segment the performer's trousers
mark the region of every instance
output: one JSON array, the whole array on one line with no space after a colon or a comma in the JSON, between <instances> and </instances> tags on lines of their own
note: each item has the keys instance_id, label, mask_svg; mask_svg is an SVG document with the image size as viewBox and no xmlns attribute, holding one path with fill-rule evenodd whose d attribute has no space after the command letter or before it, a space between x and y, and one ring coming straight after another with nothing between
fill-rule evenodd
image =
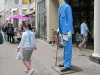
<instances>
[{"instance_id":1,"label":"performer's trousers","mask_svg":"<svg viewBox=\"0 0 100 75\"><path fill-rule=\"evenodd\" d=\"M71 64L72 54L72 37L67 40L69 41L66 41L66 46L64 46L64 59L63 57L64 61L63 60L64 67L71 68Z\"/></svg>"}]
</instances>

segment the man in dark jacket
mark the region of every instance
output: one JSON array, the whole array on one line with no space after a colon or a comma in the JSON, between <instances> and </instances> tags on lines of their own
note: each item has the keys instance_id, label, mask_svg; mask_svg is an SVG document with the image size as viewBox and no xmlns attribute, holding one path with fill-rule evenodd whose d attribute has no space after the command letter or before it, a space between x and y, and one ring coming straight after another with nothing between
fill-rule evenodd
<instances>
[{"instance_id":1,"label":"man in dark jacket","mask_svg":"<svg viewBox=\"0 0 100 75\"><path fill-rule=\"evenodd\" d=\"M12 23L8 29L8 39L10 43L14 43L14 36L13 38L14 34L14 26L13 28ZM11 42L11 40L12 40L12 41Z\"/></svg>"}]
</instances>

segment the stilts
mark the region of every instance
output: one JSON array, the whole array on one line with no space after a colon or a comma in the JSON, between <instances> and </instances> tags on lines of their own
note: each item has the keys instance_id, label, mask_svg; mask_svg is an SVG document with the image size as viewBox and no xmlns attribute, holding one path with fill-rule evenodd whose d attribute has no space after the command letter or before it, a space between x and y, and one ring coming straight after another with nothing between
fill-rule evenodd
<instances>
[{"instance_id":1,"label":"stilts","mask_svg":"<svg viewBox=\"0 0 100 75\"><path fill-rule=\"evenodd\" d=\"M57 41L58 39L57 44L56 56L55 66L57 66L57 59L59 47L59 34L57 32Z\"/></svg>"}]
</instances>

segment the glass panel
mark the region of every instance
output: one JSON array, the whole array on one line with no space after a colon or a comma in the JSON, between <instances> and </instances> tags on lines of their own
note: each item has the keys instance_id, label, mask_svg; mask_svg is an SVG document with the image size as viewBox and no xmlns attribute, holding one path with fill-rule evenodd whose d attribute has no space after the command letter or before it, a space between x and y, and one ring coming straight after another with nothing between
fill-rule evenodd
<instances>
[{"instance_id":1,"label":"glass panel","mask_svg":"<svg viewBox=\"0 0 100 75\"><path fill-rule=\"evenodd\" d=\"M47 14L45 12L46 2L45 4L46 0L42 0L40 3L39 1L37 5L38 9L38 27L39 31L38 29L39 35L41 38L47 38L47 29L46 22Z\"/></svg>"},{"instance_id":2,"label":"glass panel","mask_svg":"<svg viewBox=\"0 0 100 75\"><path fill-rule=\"evenodd\" d=\"M19 4L19 0L15 0L15 4Z\"/></svg>"},{"instance_id":3,"label":"glass panel","mask_svg":"<svg viewBox=\"0 0 100 75\"><path fill-rule=\"evenodd\" d=\"M28 10L24 9L22 13L22 14L26 14L26 11Z\"/></svg>"},{"instance_id":4,"label":"glass panel","mask_svg":"<svg viewBox=\"0 0 100 75\"><path fill-rule=\"evenodd\" d=\"M43 10L45 7L45 1L41 1L43 2L39 2L38 5L38 11L41 10Z\"/></svg>"},{"instance_id":5,"label":"glass panel","mask_svg":"<svg viewBox=\"0 0 100 75\"><path fill-rule=\"evenodd\" d=\"M46 0L45 1L45 9L47 7L46 2Z\"/></svg>"},{"instance_id":6,"label":"glass panel","mask_svg":"<svg viewBox=\"0 0 100 75\"><path fill-rule=\"evenodd\" d=\"M79 12L73 12L74 21L73 19L74 23L74 25L77 26L81 25L80 24L79 16Z\"/></svg>"},{"instance_id":7,"label":"glass panel","mask_svg":"<svg viewBox=\"0 0 100 75\"><path fill-rule=\"evenodd\" d=\"M79 0L71 0L71 3L72 7L78 7L79 5Z\"/></svg>"},{"instance_id":8,"label":"glass panel","mask_svg":"<svg viewBox=\"0 0 100 75\"><path fill-rule=\"evenodd\" d=\"M41 14L40 17L40 36L43 37L44 37L44 14Z\"/></svg>"},{"instance_id":9,"label":"glass panel","mask_svg":"<svg viewBox=\"0 0 100 75\"><path fill-rule=\"evenodd\" d=\"M38 23L38 29L37 36L41 35L40 34L40 25L39 21L40 19L40 15L38 15L38 19L37 23L38 21L37 25Z\"/></svg>"},{"instance_id":10,"label":"glass panel","mask_svg":"<svg viewBox=\"0 0 100 75\"><path fill-rule=\"evenodd\" d=\"M37 4L38 12L40 10L40 6L41 5Z\"/></svg>"},{"instance_id":11,"label":"glass panel","mask_svg":"<svg viewBox=\"0 0 100 75\"><path fill-rule=\"evenodd\" d=\"M47 13L45 13L45 20L44 24L45 30L45 38L47 38Z\"/></svg>"}]
</instances>

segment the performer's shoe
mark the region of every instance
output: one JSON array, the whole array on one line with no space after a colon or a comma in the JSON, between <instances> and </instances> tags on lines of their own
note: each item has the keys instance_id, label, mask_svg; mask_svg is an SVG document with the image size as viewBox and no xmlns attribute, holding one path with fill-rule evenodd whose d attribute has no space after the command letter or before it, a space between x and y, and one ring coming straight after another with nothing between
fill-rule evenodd
<instances>
[{"instance_id":1,"label":"performer's shoe","mask_svg":"<svg viewBox=\"0 0 100 75\"><path fill-rule=\"evenodd\" d=\"M61 71L61 72L65 72L71 69L71 68L64 67Z\"/></svg>"},{"instance_id":2,"label":"performer's shoe","mask_svg":"<svg viewBox=\"0 0 100 75\"><path fill-rule=\"evenodd\" d=\"M60 67L64 67L64 65L62 64L57 65Z\"/></svg>"}]
</instances>

